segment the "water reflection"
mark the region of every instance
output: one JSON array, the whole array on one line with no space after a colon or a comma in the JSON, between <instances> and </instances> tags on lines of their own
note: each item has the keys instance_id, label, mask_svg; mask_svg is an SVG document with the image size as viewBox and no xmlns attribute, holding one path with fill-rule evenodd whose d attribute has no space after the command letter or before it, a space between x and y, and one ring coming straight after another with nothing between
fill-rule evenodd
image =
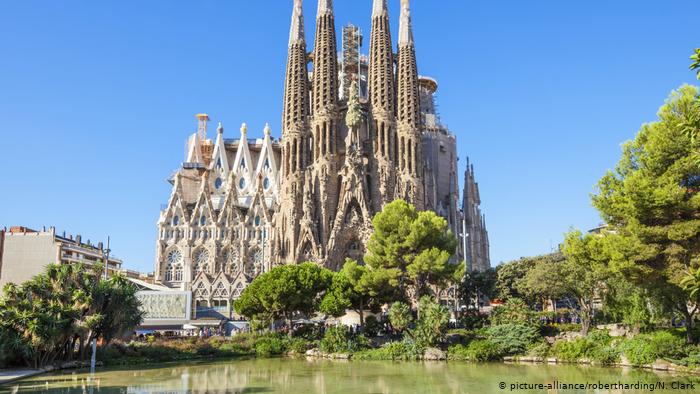
<instances>
[{"instance_id":1,"label":"water reflection","mask_svg":"<svg viewBox=\"0 0 700 394\"><path fill-rule=\"evenodd\" d=\"M163 364L156 367L147 367L100 370L93 377L85 373L67 373L37 376L6 387L0 387L0 392L73 393L306 393L480 393L502 392L498 384L505 383L507 392L511 384L524 383L607 383L666 382L668 390L654 390L658 392L671 392L670 383L674 381L693 382L700 388L700 381L697 377L677 376L667 373L659 374L637 369L620 369L578 366L447 363L351 362L344 361L279 359L257 360L253 359L228 362L176 364ZM543 390L517 390L522 393L539 392ZM549 393L586 391L564 391L550 390ZM610 391L598 390L594 392L622 392L622 390Z\"/></svg>"}]
</instances>

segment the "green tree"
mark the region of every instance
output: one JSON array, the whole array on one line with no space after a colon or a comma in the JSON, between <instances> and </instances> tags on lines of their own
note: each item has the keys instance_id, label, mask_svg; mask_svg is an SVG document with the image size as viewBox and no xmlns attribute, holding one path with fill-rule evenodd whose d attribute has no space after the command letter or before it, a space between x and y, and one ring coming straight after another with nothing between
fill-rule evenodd
<instances>
[{"instance_id":1,"label":"green tree","mask_svg":"<svg viewBox=\"0 0 700 394\"><path fill-rule=\"evenodd\" d=\"M690 67L691 70L697 70L697 77L700 81L700 48L696 48L694 51L694 54L689 58L694 61L693 62Z\"/></svg>"},{"instance_id":2,"label":"green tree","mask_svg":"<svg viewBox=\"0 0 700 394\"><path fill-rule=\"evenodd\" d=\"M532 258L533 263L522 278L518 283L518 290L526 299L536 301L543 305L549 300L555 301L565 295L565 288L561 283L564 276L565 257L560 253L553 253Z\"/></svg>"},{"instance_id":3,"label":"green tree","mask_svg":"<svg viewBox=\"0 0 700 394\"><path fill-rule=\"evenodd\" d=\"M691 334L697 305L690 302L689 294L682 288L681 281L689 269L696 269L700 264L700 162L694 156L698 142L679 125L700 117L700 100L697 87L685 85L673 93L658 113L659 120L642 126L635 139L624 144L622 157L614 171L610 171L599 181L597 194L593 196L593 203L614 232L615 250L611 257L611 266L626 277L649 291L652 297L659 299L668 308L672 308L685 316L688 328L687 339L692 340Z\"/></svg>"},{"instance_id":4,"label":"green tree","mask_svg":"<svg viewBox=\"0 0 700 394\"><path fill-rule=\"evenodd\" d=\"M422 296L419 302L419 306L420 316L415 328L411 331L411 335L416 343L420 347L425 347L434 346L444 339L444 335L448 327L450 314L448 309L444 306L439 304L430 296Z\"/></svg>"},{"instance_id":5,"label":"green tree","mask_svg":"<svg viewBox=\"0 0 700 394\"><path fill-rule=\"evenodd\" d=\"M489 299L493 298L496 293L496 270L492 268L484 271L474 271L467 273L462 281L456 283L460 283L459 290L460 297L462 301L467 307L469 311L474 310L478 312L480 303L479 301L483 296Z\"/></svg>"},{"instance_id":6,"label":"green tree","mask_svg":"<svg viewBox=\"0 0 700 394\"><path fill-rule=\"evenodd\" d=\"M390 307L388 315L389 321L394 329L399 332L403 332L407 330L414 319L411 308L408 304L401 302L394 302Z\"/></svg>"},{"instance_id":7,"label":"green tree","mask_svg":"<svg viewBox=\"0 0 700 394\"><path fill-rule=\"evenodd\" d=\"M288 327L291 327L292 316L297 313L309 315L317 310L323 294L332 282L333 275L331 271L309 262L296 265L284 265L276 267L253 280L234 304L235 310L242 315L252 319L263 320L270 319L284 319ZM288 330L291 337L292 332Z\"/></svg>"},{"instance_id":8,"label":"green tree","mask_svg":"<svg viewBox=\"0 0 700 394\"><path fill-rule=\"evenodd\" d=\"M580 231L572 231L566 235L563 247L563 252L566 258L561 268L560 283L563 293L572 296L577 300L581 322L581 334L587 335L594 316L594 301L597 297L601 297L610 274L607 266L608 256L604 237L593 234L582 235Z\"/></svg>"},{"instance_id":9,"label":"green tree","mask_svg":"<svg viewBox=\"0 0 700 394\"><path fill-rule=\"evenodd\" d=\"M0 301L0 341L5 342L5 348L10 349L29 365L36 368L76 358L85 359L92 339L103 338L107 345L117 335L131 330L140 323L142 316L135 294L137 289L122 277L116 277L105 280L101 279L102 271L100 265L86 266L79 264L48 265L45 272L20 285L8 284Z\"/></svg>"},{"instance_id":10,"label":"green tree","mask_svg":"<svg viewBox=\"0 0 700 394\"><path fill-rule=\"evenodd\" d=\"M390 283L391 277L384 275L386 271L372 272L352 259L347 259L341 270L333 275L332 283L324 296L320 306L320 311L327 314L338 317L344 315L347 309L357 312L360 318L360 325L364 327L364 311L368 309L374 312L378 311L382 304L394 298L393 290L396 286Z\"/></svg>"},{"instance_id":11,"label":"green tree","mask_svg":"<svg viewBox=\"0 0 700 394\"><path fill-rule=\"evenodd\" d=\"M496 269L496 297L506 301L511 298L514 298L522 300L526 299L526 295L522 291L522 282L527 273L535 266L537 258L529 257L520 258L522 259L501 264Z\"/></svg>"},{"instance_id":12,"label":"green tree","mask_svg":"<svg viewBox=\"0 0 700 394\"><path fill-rule=\"evenodd\" d=\"M364 259L372 270L384 270L383 274L397 284L400 293L415 302L422 296L446 285L451 279L456 266L448 263L449 258L455 251L457 240L450 230L445 219L430 211L419 212L410 204L400 199L387 204L382 211L373 218L374 231L367 246L368 252Z\"/></svg>"}]
</instances>

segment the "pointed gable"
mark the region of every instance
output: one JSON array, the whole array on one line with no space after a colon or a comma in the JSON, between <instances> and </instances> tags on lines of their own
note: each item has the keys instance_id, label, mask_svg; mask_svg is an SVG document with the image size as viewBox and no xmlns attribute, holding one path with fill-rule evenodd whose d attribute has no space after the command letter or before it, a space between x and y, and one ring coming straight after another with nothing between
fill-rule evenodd
<instances>
[{"instance_id":1,"label":"pointed gable","mask_svg":"<svg viewBox=\"0 0 700 394\"><path fill-rule=\"evenodd\" d=\"M217 221L210 197L211 194L209 189L208 180L208 171L203 173L202 183L198 200L193 211L192 221L200 226L214 223ZM202 224L202 217L206 218Z\"/></svg>"},{"instance_id":2,"label":"pointed gable","mask_svg":"<svg viewBox=\"0 0 700 394\"><path fill-rule=\"evenodd\" d=\"M262 184L262 188L266 197L271 196L276 196L278 192L278 173L276 160L274 152L269 124L266 124L264 131L264 137L260 154L257 165L256 172Z\"/></svg>"},{"instance_id":3,"label":"pointed gable","mask_svg":"<svg viewBox=\"0 0 700 394\"><path fill-rule=\"evenodd\" d=\"M241 135L234 161L233 161L231 170L236 176L236 184L242 195L251 185L253 178L253 163L247 140L247 127L245 123L241 126Z\"/></svg>"}]
</instances>

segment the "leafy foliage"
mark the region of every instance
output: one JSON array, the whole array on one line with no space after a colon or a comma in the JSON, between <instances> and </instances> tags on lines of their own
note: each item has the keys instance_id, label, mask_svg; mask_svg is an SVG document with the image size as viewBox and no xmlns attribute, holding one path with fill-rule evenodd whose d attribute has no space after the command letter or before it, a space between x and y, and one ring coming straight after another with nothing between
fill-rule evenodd
<instances>
[{"instance_id":1,"label":"leafy foliage","mask_svg":"<svg viewBox=\"0 0 700 394\"><path fill-rule=\"evenodd\" d=\"M448 262L456 247L457 240L450 230L446 220L431 211L418 212L413 205L399 199L388 204L373 219L374 231L367 246L368 253L365 257L365 261L371 269L387 279L387 283L393 285L400 294L415 301L423 295L431 294L437 288L444 287L451 279L456 267Z\"/></svg>"},{"instance_id":2,"label":"leafy foliage","mask_svg":"<svg viewBox=\"0 0 700 394\"><path fill-rule=\"evenodd\" d=\"M523 354L525 350L540 338L537 328L531 326L520 324L504 324L491 327L487 330L488 339L499 347L502 353L512 355L519 354Z\"/></svg>"},{"instance_id":3,"label":"leafy foliage","mask_svg":"<svg viewBox=\"0 0 700 394\"><path fill-rule=\"evenodd\" d=\"M131 330L141 322L142 316L136 296L136 288L122 276L114 276L107 280L101 279L102 271L100 265L88 266L78 264L64 265L54 264L48 266L45 272L20 285L8 284L0 301L0 347L14 354L28 365L35 368L77 358L84 360L92 339L101 338L108 344L114 337Z\"/></svg>"},{"instance_id":4,"label":"leafy foliage","mask_svg":"<svg viewBox=\"0 0 700 394\"><path fill-rule=\"evenodd\" d=\"M700 160L697 160L698 140L693 131L700 120L700 99L697 88L685 85L673 93L659 111L658 121L644 125L634 140L623 145L623 154L615 170L607 173L598 184L598 192L593 198L593 202L614 233L606 237L611 241L611 269L646 289L653 298L659 299L666 310L673 309L684 315L689 326L688 341L694 324L693 317L696 307L689 302L689 295L681 284L686 271L700 267Z\"/></svg>"},{"instance_id":5,"label":"leafy foliage","mask_svg":"<svg viewBox=\"0 0 700 394\"><path fill-rule=\"evenodd\" d=\"M419 308L419 318L415 328L412 331L412 337L417 346L422 347L428 347L435 346L444 339L444 335L447 330L450 315L448 309L434 301L431 296L423 296L420 301Z\"/></svg>"},{"instance_id":6,"label":"leafy foliage","mask_svg":"<svg viewBox=\"0 0 700 394\"><path fill-rule=\"evenodd\" d=\"M360 315L360 325L364 326L364 313L365 309L377 312L382 304L392 299L394 293L387 277L381 277L381 272L376 273L368 270L366 266L360 265L355 260L347 259L341 270L333 275L332 282L320 305L320 311L327 314L338 317L344 315L347 309L355 310Z\"/></svg>"},{"instance_id":7,"label":"leafy foliage","mask_svg":"<svg viewBox=\"0 0 700 394\"><path fill-rule=\"evenodd\" d=\"M348 326L340 325L335 327L329 327L320 343L320 348L323 352L330 353L348 353L357 351L369 347L369 341L362 334L352 335L349 331Z\"/></svg>"},{"instance_id":8,"label":"leafy foliage","mask_svg":"<svg viewBox=\"0 0 700 394\"><path fill-rule=\"evenodd\" d=\"M310 314L317 310L323 293L330 286L333 276L332 272L313 263L303 263L298 265L284 265L276 267L254 279L241 295L239 299L234 303L234 307L240 314L253 319L262 320L285 318L289 324L295 313Z\"/></svg>"},{"instance_id":9,"label":"leafy foliage","mask_svg":"<svg viewBox=\"0 0 700 394\"><path fill-rule=\"evenodd\" d=\"M494 308L494 309L491 315L491 325L518 324L532 325L537 324L537 318L535 314L527 305L524 301L516 298L511 298L507 302L501 306Z\"/></svg>"},{"instance_id":10,"label":"leafy foliage","mask_svg":"<svg viewBox=\"0 0 700 394\"><path fill-rule=\"evenodd\" d=\"M414 319L410 306L402 302L395 302L390 306L388 317L391 324L394 329L399 332L402 332L409 328Z\"/></svg>"},{"instance_id":11,"label":"leafy foliage","mask_svg":"<svg viewBox=\"0 0 700 394\"><path fill-rule=\"evenodd\" d=\"M660 331L649 334L642 334L624 342L621 347L624 354L633 365L640 365L651 364L659 358L682 358L688 355L688 349L683 338L677 334L667 331Z\"/></svg>"},{"instance_id":12,"label":"leafy foliage","mask_svg":"<svg viewBox=\"0 0 700 394\"><path fill-rule=\"evenodd\" d=\"M690 67L691 70L697 70L697 77L700 81L700 48L696 48L694 51L694 54L689 58L694 61L693 62Z\"/></svg>"}]
</instances>

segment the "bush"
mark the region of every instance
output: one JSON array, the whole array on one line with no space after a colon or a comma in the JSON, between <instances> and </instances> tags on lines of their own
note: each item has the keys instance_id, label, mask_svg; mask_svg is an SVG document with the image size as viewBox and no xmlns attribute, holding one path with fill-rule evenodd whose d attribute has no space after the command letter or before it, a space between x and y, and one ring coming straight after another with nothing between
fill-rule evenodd
<instances>
[{"instance_id":1,"label":"bush","mask_svg":"<svg viewBox=\"0 0 700 394\"><path fill-rule=\"evenodd\" d=\"M622 343L622 352L633 365L641 365L650 364L660 358L681 359L688 355L688 348L683 337L675 333L667 331L660 331L652 333L639 335Z\"/></svg>"},{"instance_id":2,"label":"bush","mask_svg":"<svg viewBox=\"0 0 700 394\"><path fill-rule=\"evenodd\" d=\"M504 304L493 309L491 316L491 325L515 324L532 325L537 325L538 323L536 314L532 311L524 301L516 298L510 299Z\"/></svg>"},{"instance_id":3,"label":"bush","mask_svg":"<svg viewBox=\"0 0 700 394\"><path fill-rule=\"evenodd\" d=\"M340 324L340 326L328 328L320 344L321 351L328 353L341 353L352 352L369 347L369 341L367 338L360 334L352 336L346 326Z\"/></svg>"},{"instance_id":4,"label":"bush","mask_svg":"<svg viewBox=\"0 0 700 394\"><path fill-rule=\"evenodd\" d=\"M479 339L471 342L466 349L466 354L469 360L474 361L491 361L500 360L503 356L503 354L500 346L489 339Z\"/></svg>"},{"instance_id":5,"label":"bush","mask_svg":"<svg viewBox=\"0 0 700 394\"><path fill-rule=\"evenodd\" d=\"M423 350L410 341L405 340L400 342L390 342L379 348L360 351L353 355L353 359L360 360L389 360L398 361L396 360L407 361L416 360L423 354Z\"/></svg>"},{"instance_id":6,"label":"bush","mask_svg":"<svg viewBox=\"0 0 700 394\"><path fill-rule=\"evenodd\" d=\"M582 359L586 359L607 365L619 362L620 354L620 349L606 331L592 331L586 338L578 338L572 341L559 341L554 344L551 349L551 354L560 359L572 362L575 362Z\"/></svg>"},{"instance_id":7,"label":"bush","mask_svg":"<svg viewBox=\"0 0 700 394\"><path fill-rule=\"evenodd\" d=\"M268 334L258 338L254 346L256 356L262 356L266 357L284 354L286 350L287 344L289 340L285 338L279 334Z\"/></svg>"},{"instance_id":8,"label":"bush","mask_svg":"<svg viewBox=\"0 0 700 394\"><path fill-rule=\"evenodd\" d=\"M377 336L379 332L382 327L382 325L377 319L374 315L370 315L365 318L363 330L363 333L368 336L371 337Z\"/></svg>"},{"instance_id":9,"label":"bush","mask_svg":"<svg viewBox=\"0 0 700 394\"><path fill-rule=\"evenodd\" d=\"M487 330L487 334L490 341L499 347L501 352L506 355L523 354L527 348L540 338L538 330L533 327L521 324L503 324L491 327Z\"/></svg>"},{"instance_id":10,"label":"bush","mask_svg":"<svg viewBox=\"0 0 700 394\"><path fill-rule=\"evenodd\" d=\"M303 338L295 338L288 340L285 347L287 352L291 352L295 354L301 355L305 354L305 352L311 348L311 343Z\"/></svg>"},{"instance_id":11,"label":"bush","mask_svg":"<svg viewBox=\"0 0 700 394\"><path fill-rule=\"evenodd\" d=\"M550 350L550 345L545 342L537 342L530 347L527 352L528 356L545 358L548 357Z\"/></svg>"},{"instance_id":12,"label":"bush","mask_svg":"<svg viewBox=\"0 0 700 394\"><path fill-rule=\"evenodd\" d=\"M449 322L449 312L447 308L437 303L429 296L425 296L420 299L420 317L412 334L415 343L421 347L429 347L434 346L441 342L447 329Z\"/></svg>"}]
</instances>

